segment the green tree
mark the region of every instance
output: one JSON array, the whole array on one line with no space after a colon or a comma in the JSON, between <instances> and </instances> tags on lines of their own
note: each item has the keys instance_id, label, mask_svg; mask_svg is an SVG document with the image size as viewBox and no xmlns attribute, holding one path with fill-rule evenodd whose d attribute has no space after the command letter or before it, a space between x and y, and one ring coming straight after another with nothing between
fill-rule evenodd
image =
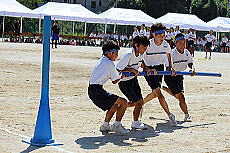
<instances>
[{"instance_id":1,"label":"green tree","mask_svg":"<svg viewBox=\"0 0 230 153\"><path fill-rule=\"evenodd\" d=\"M191 7L191 13L196 15L203 20L207 22L219 16L227 16L229 9L229 5L228 0L192 0Z\"/></svg>"}]
</instances>

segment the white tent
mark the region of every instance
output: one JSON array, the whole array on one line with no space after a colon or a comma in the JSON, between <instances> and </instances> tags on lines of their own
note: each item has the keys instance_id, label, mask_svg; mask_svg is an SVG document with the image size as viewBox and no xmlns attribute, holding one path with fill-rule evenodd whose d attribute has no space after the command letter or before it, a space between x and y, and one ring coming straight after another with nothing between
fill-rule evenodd
<instances>
[{"instance_id":1,"label":"white tent","mask_svg":"<svg viewBox=\"0 0 230 153\"><path fill-rule=\"evenodd\" d=\"M30 9L21 4L15 0L0 0L0 16L4 16L19 17L37 18L39 18L39 15L35 13Z\"/></svg>"},{"instance_id":2,"label":"white tent","mask_svg":"<svg viewBox=\"0 0 230 153\"><path fill-rule=\"evenodd\" d=\"M22 34L22 17L35 18L39 18L39 14L38 14L34 12L30 9L21 4L15 0L0 0L0 16L3 16L3 32L4 34L5 22L4 24L5 20L5 16L16 17L21 17L21 24L20 31ZM2 38L3 40L3 37Z\"/></svg>"},{"instance_id":3,"label":"white tent","mask_svg":"<svg viewBox=\"0 0 230 153\"><path fill-rule=\"evenodd\" d=\"M214 27L209 25L205 22L200 19L195 15L190 14L172 13L167 13L167 14L157 19L157 22L160 22L166 25L167 27L171 27L180 26L180 28L185 29L193 28L197 30L205 31L209 31L211 29L215 30Z\"/></svg>"},{"instance_id":4,"label":"white tent","mask_svg":"<svg viewBox=\"0 0 230 153\"><path fill-rule=\"evenodd\" d=\"M38 8L33 10L35 12L39 14L43 17L45 16L43 15L47 15L51 16L52 19L59 20L78 21L82 22L99 23L105 23L105 19L87 9L80 4L71 4L63 3L49 2L44 5Z\"/></svg>"},{"instance_id":5,"label":"white tent","mask_svg":"<svg viewBox=\"0 0 230 153\"><path fill-rule=\"evenodd\" d=\"M112 24L129 25L137 25L146 24L147 26L151 26L153 22L155 22L156 19L153 18L142 11L140 10L129 9L121 8L112 8L98 15L104 18L106 18L108 24Z\"/></svg>"},{"instance_id":6,"label":"white tent","mask_svg":"<svg viewBox=\"0 0 230 153\"><path fill-rule=\"evenodd\" d=\"M212 20L206 23L208 24L208 25L216 27L216 30L219 32L230 32L230 18L224 17L217 17L217 18Z\"/></svg>"}]
</instances>

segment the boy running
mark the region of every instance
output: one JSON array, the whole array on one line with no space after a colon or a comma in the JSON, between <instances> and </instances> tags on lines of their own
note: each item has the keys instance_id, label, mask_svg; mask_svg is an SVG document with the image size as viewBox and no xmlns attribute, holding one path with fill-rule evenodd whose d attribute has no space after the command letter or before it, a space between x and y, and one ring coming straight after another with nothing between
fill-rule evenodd
<instances>
[{"instance_id":1,"label":"boy running","mask_svg":"<svg viewBox=\"0 0 230 153\"><path fill-rule=\"evenodd\" d=\"M133 42L132 49L127 51L122 57L118 63L116 69L120 72L132 72L136 75L124 78L119 82L119 87L122 93L127 97L130 102L130 106L135 106L133 113L133 121L131 127L133 129L140 129L142 130L147 129L147 126L139 121L139 117L142 107L143 103L143 99L140 86L139 85L137 77L139 68L142 63L143 57L143 55L147 48L149 44L148 38L145 36L136 36L133 40Z\"/></svg>"},{"instance_id":2,"label":"boy running","mask_svg":"<svg viewBox=\"0 0 230 153\"><path fill-rule=\"evenodd\" d=\"M89 82L88 93L89 97L93 102L93 103L104 111L107 111L103 125L101 125L100 130L102 132L107 132L114 131L120 134L126 134L130 132L122 126L121 121L127 107L127 102L125 99L111 93L110 93L103 89L103 85L110 79L111 79L113 84L116 84L121 78L121 77L115 67L115 65L113 61L115 61L118 55L118 52L120 48L114 41L108 41L102 46L103 54L104 56L98 61L90 77ZM114 124L110 127L109 123L115 112L116 112L116 120Z\"/></svg>"},{"instance_id":3,"label":"boy running","mask_svg":"<svg viewBox=\"0 0 230 153\"><path fill-rule=\"evenodd\" d=\"M183 34L181 33L176 35L175 40L176 48L172 50L171 58L172 60L172 68L176 71L182 71L186 70L187 66L191 69L192 73L191 75L192 77L195 73L195 69L194 69L192 57L190 53L186 48L186 40ZM187 104L186 106L185 98L183 92L183 75L176 75L172 76L165 76L165 83L167 84L168 88L167 87L163 87L164 90L179 100L179 104L181 109L185 115L184 120L185 121L191 121L191 119L188 113Z\"/></svg>"},{"instance_id":4,"label":"boy running","mask_svg":"<svg viewBox=\"0 0 230 153\"><path fill-rule=\"evenodd\" d=\"M168 43L164 40L165 38L165 32L166 28L163 24L159 23L158 23L151 25L151 29L152 39L148 40L150 41L150 45L145 54L144 59L144 67L148 74L151 69L151 71L155 71L155 75L144 76L149 86L151 87L152 91L151 93L147 95L144 99L144 103L145 103L151 100L157 96L160 103L160 104L164 110L168 115L170 122L172 126L176 126L175 116L170 112L167 104L165 100L165 98L161 92L161 86L163 75L156 75L157 71L164 71L164 64L169 72L171 69L171 58L170 53L171 55L171 49Z\"/></svg>"}]
</instances>

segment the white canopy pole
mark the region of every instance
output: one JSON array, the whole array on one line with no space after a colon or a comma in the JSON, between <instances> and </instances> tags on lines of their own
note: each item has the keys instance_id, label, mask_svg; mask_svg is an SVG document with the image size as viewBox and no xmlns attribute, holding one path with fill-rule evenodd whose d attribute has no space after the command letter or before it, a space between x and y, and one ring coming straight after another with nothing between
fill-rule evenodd
<instances>
[{"instance_id":1,"label":"white canopy pole","mask_svg":"<svg viewBox=\"0 0 230 153\"><path fill-rule=\"evenodd\" d=\"M87 31L87 22L85 20L85 25L84 32L84 36L86 36L86 31L87 33L86 29Z\"/></svg>"},{"instance_id":2,"label":"white canopy pole","mask_svg":"<svg viewBox=\"0 0 230 153\"><path fill-rule=\"evenodd\" d=\"M22 16L21 19L21 24L20 29L20 33L22 33L22 23L23 25L22 20Z\"/></svg>"},{"instance_id":3,"label":"white canopy pole","mask_svg":"<svg viewBox=\"0 0 230 153\"><path fill-rule=\"evenodd\" d=\"M39 35L41 32L41 16L39 19Z\"/></svg>"},{"instance_id":4,"label":"white canopy pole","mask_svg":"<svg viewBox=\"0 0 230 153\"><path fill-rule=\"evenodd\" d=\"M114 25L114 33L116 33L116 22Z\"/></svg>"},{"instance_id":5,"label":"white canopy pole","mask_svg":"<svg viewBox=\"0 0 230 153\"><path fill-rule=\"evenodd\" d=\"M2 31L2 41L4 41L4 36L5 24L5 16L3 16L3 20Z\"/></svg>"},{"instance_id":6,"label":"white canopy pole","mask_svg":"<svg viewBox=\"0 0 230 153\"><path fill-rule=\"evenodd\" d=\"M106 35L107 31L107 22L106 20L105 27L105 32L104 32Z\"/></svg>"},{"instance_id":7,"label":"white canopy pole","mask_svg":"<svg viewBox=\"0 0 230 153\"><path fill-rule=\"evenodd\" d=\"M74 36L75 30L75 25L73 20L73 29L72 30Z\"/></svg>"}]
</instances>

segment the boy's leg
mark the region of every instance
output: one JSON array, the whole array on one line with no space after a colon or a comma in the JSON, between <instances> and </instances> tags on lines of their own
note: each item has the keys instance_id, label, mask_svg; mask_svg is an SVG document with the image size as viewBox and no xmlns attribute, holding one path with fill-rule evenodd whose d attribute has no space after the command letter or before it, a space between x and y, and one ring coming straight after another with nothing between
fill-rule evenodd
<instances>
[{"instance_id":1,"label":"boy's leg","mask_svg":"<svg viewBox=\"0 0 230 153\"><path fill-rule=\"evenodd\" d=\"M116 114L116 119L114 120L118 121L122 121L121 120L124 115L125 111L127 107L127 103L126 99L122 98L119 97L117 101L116 100L115 105L119 105L118 106Z\"/></svg>"},{"instance_id":2,"label":"boy's leg","mask_svg":"<svg viewBox=\"0 0 230 153\"><path fill-rule=\"evenodd\" d=\"M51 45L52 43L52 48L53 50L53 45L54 41L53 39Z\"/></svg>"},{"instance_id":3,"label":"boy's leg","mask_svg":"<svg viewBox=\"0 0 230 153\"><path fill-rule=\"evenodd\" d=\"M171 114L169 110L167 102L165 101L165 97L163 95L160 90L160 88L155 88L157 89L152 90L152 92L155 96L156 94L156 98L157 96L161 106L168 115Z\"/></svg>"},{"instance_id":4,"label":"boy's leg","mask_svg":"<svg viewBox=\"0 0 230 153\"><path fill-rule=\"evenodd\" d=\"M138 121L142 107L143 103L144 105L143 99L140 99L140 100L134 103L135 107L133 111L133 119L134 121Z\"/></svg>"},{"instance_id":5,"label":"boy's leg","mask_svg":"<svg viewBox=\"0 0 230 153\"><path fill-rule=\"evenodd\" d=\"M107 122L111 122L110 121L114 114L117 110L119 106L117 105L119 104L114 104L111 108L111 109L106 112L105 120L103 121Z\"/></svg>"},{"instance_id":6,"label":"boy's leg","mask_svg":"<svg viewBox=\"0 0 230 153\"><path fill-rule=\"evenodd\" d=\"M55 40L55 48L57 48L57 40Z\"/></svg>"},{"instance_id":7,"label":"boy's leg","mask_svg":"<svg viewBox=\"0 0 230 153\"><path fill-rule=\"evenodd\" d=\"M144 104L148 102L157 97L156 95L151 92L152 93L150 93L143 99L144 103Z\"/></svg>"},{"instance_id":8,"label":"boy's leg","mask_svg":"<svg viewBox=\"0 0 230 153\"><path fill-rule=\"evenodd\" d=\"M185 101L185 97L184 97L183 93L177 93L179 94L175 94L175 97L179 100L179 104L181 109L184 113L184 114L188 114L187 105Z\"/></svg>"}]
</instances>

